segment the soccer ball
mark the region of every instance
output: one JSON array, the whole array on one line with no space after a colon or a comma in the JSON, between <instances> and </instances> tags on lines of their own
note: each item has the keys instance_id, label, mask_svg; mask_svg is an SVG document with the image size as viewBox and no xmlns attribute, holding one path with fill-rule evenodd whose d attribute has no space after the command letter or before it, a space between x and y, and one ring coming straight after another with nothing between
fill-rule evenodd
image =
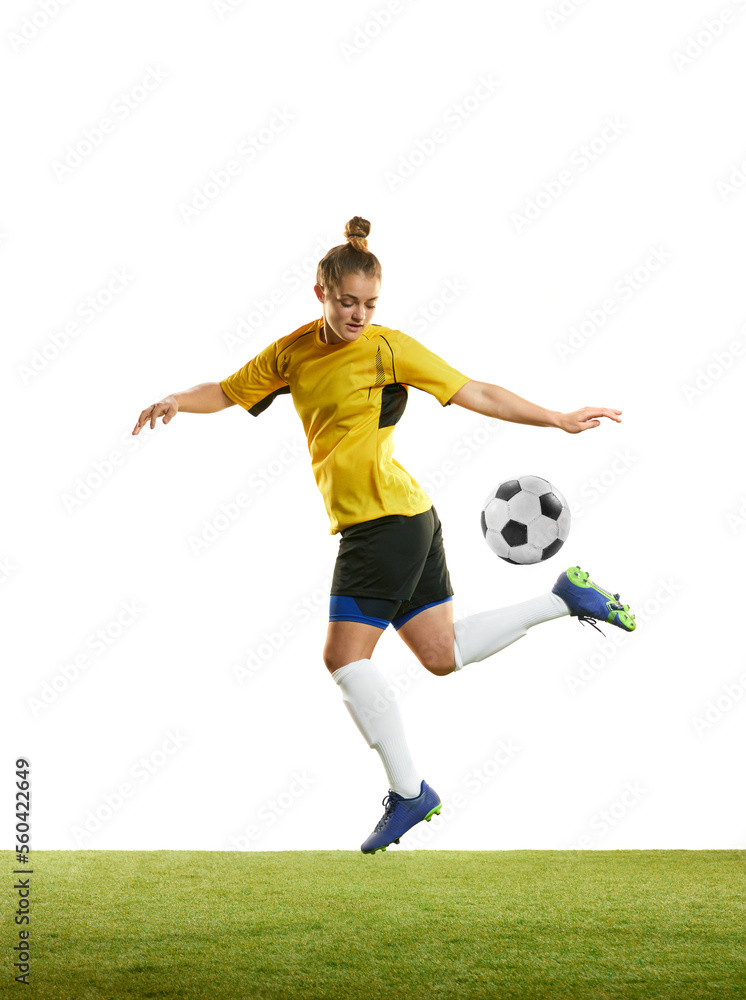
<instances>
[{"instance_id":1,"label":"soccer ball","mask_svg":"<svg viewBox=\"0 0 746 1000\"><path fill-rule=\"evenodd\" d=\"M499 557L512 564L533 564L550 558L561 548L569 533L571 516L569 508L562 494L547 480L534 476L522 476L517 479L505 481L489 494L482 508L481 527L488 545Z\"/></svg>"}]
</instances>

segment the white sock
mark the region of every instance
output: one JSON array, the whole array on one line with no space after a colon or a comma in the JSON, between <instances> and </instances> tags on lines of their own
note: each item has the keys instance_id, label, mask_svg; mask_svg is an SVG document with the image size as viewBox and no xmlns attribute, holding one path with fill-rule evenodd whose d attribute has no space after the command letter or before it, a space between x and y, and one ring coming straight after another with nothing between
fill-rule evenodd
<instances>
[{"instance_id":1,"label":"white sock","mask_svg":"<svg viewBox=\"0 0 746 1000\"><path fill-rule=\"evenodd\" d=\"M343 698L349 712L370 747L378 751L388 777L390 788L405 798L419 796L422 778L414 767L408 748L398 707L386 694L387 685L386 678L370 659L362 659L349 663L333 672L332 677L342 690Z\"/></svg>"},{"instance_id":2,"label":"white sock","mask_svg":"<svg viewBox=\"0 0 746 1000\"><path fill-rule=\"evenodd\" d=\"M479 661L503 649L525 635L531 626L570 614L567 604L555 594L550 593L512 606L479 613L454 622L454 653L456 670L470 663Z\"/></svg>"}]
</instances>

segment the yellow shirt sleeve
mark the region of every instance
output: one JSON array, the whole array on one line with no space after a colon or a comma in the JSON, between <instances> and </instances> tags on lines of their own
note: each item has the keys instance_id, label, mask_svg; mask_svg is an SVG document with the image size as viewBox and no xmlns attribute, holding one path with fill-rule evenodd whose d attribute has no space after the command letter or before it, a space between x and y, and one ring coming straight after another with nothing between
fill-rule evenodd
<instances>
[{"instance_id":1,"label":"yellow shirt sleeve","mask_svg":"<svg viewBox=\"0 0 746 1000\"><path fill-rule=\"evenodd\" d=\"M287 384L279 374L277 368L277 356L278 342L272 342L245 365L220 383L223 390L229 398L249 411L257 414L267 407L277 391L289 391Z\"/></svg>"},{"instance_id":2,"label":"yellow shirt sleeve","mask_svg":"<svg viewBox=\"0 0 746 1000\"><path fill-rule=\"evenodd\" d=\"M443 405L447 405L454 394L471 379L453 367L418 341L399 330L392 332L391 344L393 355L394 370L396 381L429 392Z\"/></svg>"}]
</instances>

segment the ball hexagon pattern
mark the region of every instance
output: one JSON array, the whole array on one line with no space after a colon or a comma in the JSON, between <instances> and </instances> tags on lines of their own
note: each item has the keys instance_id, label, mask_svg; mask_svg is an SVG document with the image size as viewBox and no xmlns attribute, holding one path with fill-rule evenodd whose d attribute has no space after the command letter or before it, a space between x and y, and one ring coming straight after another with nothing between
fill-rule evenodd
<instances>
[{"instance_id":1,"label":"ball hexagon pattern","mask_svg":"<svg viewBox=\"0 0 746 1000\"><path fill-rule=\"evenodd\" d=\"M563 495L548 481L540 477L527 475L502 482L485 500L481 515L482 532L491 550L502 559L512 564L521 565L532 564L548 559L559 551L569 534L571 517L569 508Z\"/></svg>"}]
</instances>

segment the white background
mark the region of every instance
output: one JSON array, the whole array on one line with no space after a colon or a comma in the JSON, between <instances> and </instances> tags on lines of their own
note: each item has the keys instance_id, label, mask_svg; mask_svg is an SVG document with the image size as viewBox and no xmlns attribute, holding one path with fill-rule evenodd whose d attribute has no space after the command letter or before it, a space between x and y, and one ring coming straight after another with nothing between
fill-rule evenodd
<instances>
[{"instance_id":1,"label":"white background","mask_svg":"<svg viewBox=\"0 0 746 1000\"><path fill-rule=\"evenodd\" d=\"M330 577L338 547L313 480L300 422L285 396L256 420L237 407L211 416L183 415L132 440L129 433L142 408L170 392L226 377L266 345L320 315L313 290L316 263L355 213L367 218L384 275L377 322L409 332L461 371L565 412L590 403L623 409L623 421L577 435L495 422L415 391L396 433L398 459L430 492L441 518L459 617L547 592L562 569L576 562L638 611L638 632L602 636L569 617L540 626L502 653L442 679L428 674L389 628L374 658L397 687L413 756L444 801L444 818L413 831L399 848L725 848L743 845L746 828L741 800L745 671L740 618L746 499L741 430L746 346L744 284L746 135L743 126L745 6L706 3L440 2L290 4L68 0L3 6L1 275L4 507L0 599L3 622L2 846L13 846L13 760L23 754L33 762L33 847L49 849L356 849L381 815L386 774L356 730L322 661ZM529 472L549 478L575 510L570 539L550 564L512 567L491 554L478 527L482 500L500 481ZM241 169L222 190L208 182L231 160ZM253 135L261 146L251 161L239 152Z\"/></svg>"}]
</instances>

